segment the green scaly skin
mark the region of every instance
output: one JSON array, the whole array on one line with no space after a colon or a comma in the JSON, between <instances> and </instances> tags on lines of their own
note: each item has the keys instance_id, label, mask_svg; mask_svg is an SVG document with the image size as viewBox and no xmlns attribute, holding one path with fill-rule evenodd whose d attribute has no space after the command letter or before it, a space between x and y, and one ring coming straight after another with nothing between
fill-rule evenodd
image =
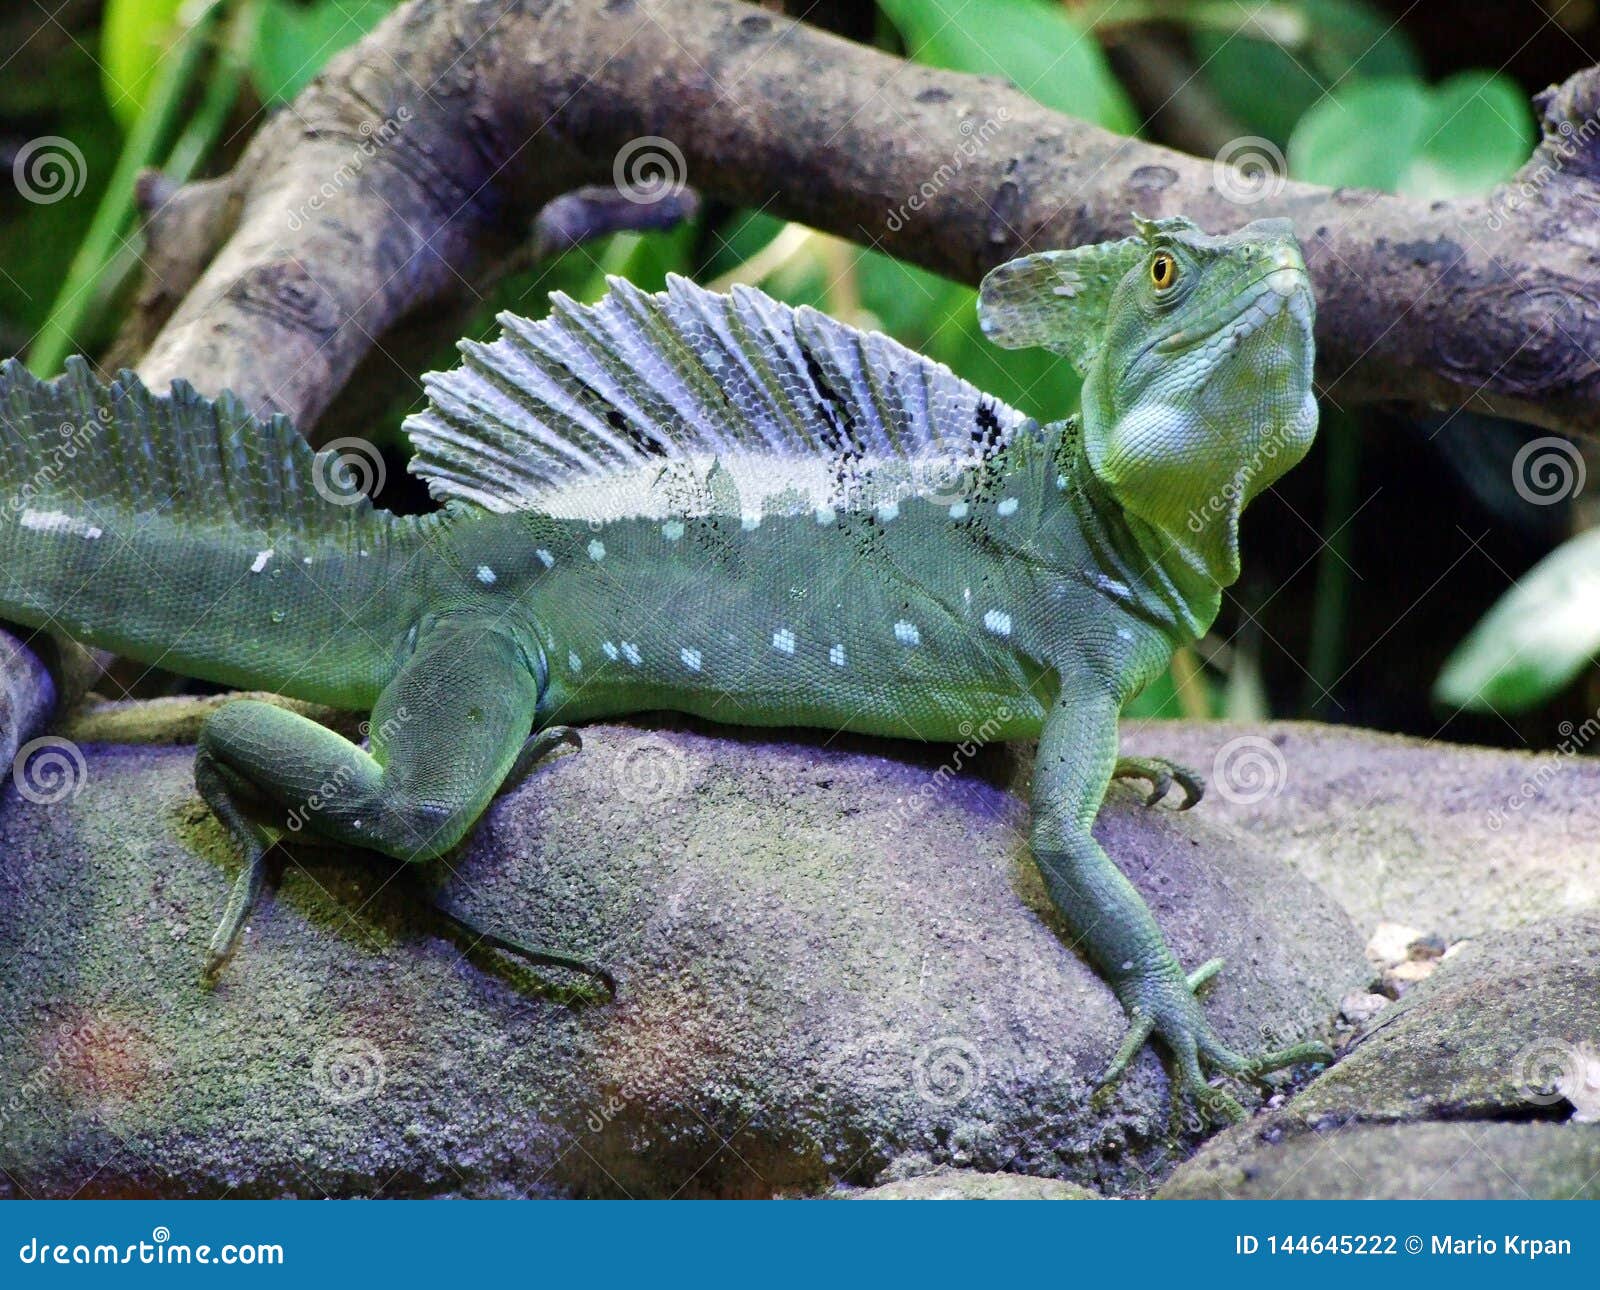
<instances>
[{"instance_id":1,"label":"green scaly skin","mask_svg":"<svg viewBox=\"0 0 1600 1290\"><path fill-rule=\"evenodd\" d=\"M1239 1103L1207 1083L1203 1067L1243 1076L1331 1055L1315 1043L1247 1059L1220 1042L1194 995L1217 963L1186 976L1142 899L1090 835L1112 776L1142 777L1159 797L1176 777L1191 805L1202 785L1179 767L1117 760L1119 710L1210 624L1237 570L1240 509L1306 452L1313 435L1311 293L1288 223L1268 220L1217 238L1182 220L1160 220L1121 242L1016 259L984 281L984 329L1001 345L1045 345L1086 373L1081 417L1017 430L969 498L911 494L892 509L768 515L744 526L724 515L586 520L460 505L411 521L365 511L351 519L280 520L270 502L202 518L99 476L19 496L19 464L0 476L14 503L0 526L0 613L193 676L372 712L366 748L281 708L241 699L214 713L199 738L196 785L244 848L246 863L212 947L210 971L227 959L260 887L266 849L284 827L411 861L444 855L462 839L504 783L522 776L584 721L666 708L743 726L812 726L939 741L965 738L977 724L999 739L1038 739L1031 843L1053 900L1130 1015L1131 1031L1104 1078L1114 1080L1153 1034L1173 1053L1181 1093L1215 1116L1240 1118ZM571 955L493 939L513 953L610 977ZM268 488L274 500L306 487L291 470ZM23 425L24 397L11 391L13 417ZM83 488L121 491L103 503ZM2 394L24 379L8 369Z\"/></svg>"}]
</instances>

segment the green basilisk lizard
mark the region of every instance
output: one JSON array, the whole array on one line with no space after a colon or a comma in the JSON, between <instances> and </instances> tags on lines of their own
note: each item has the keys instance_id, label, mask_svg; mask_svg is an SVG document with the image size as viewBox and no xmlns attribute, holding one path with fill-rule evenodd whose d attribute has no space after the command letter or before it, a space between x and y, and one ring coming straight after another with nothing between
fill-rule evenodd
<instances>
[{"instance_id":1,"label":"green basilisk lizard","mask_svg":"<svg viewBox=\"0 0 1600 1290\"><path fill-rule=\"evenodd\" d=\"M1105 1078L1114 1079L1153 1033L1172 1051L1180 1090L1216 1114L1243 1114L1202 1068L1243 1076L1330 1055L1314 1042L1248 1059L1223 1044L1194 994L1219 963L1185 975L1144 902L1090 834L1111 778L1141 776L1162 793L1176 772L1191 803L1201 785L1167 764L1118 760L1120 708L1210 625L1239 569L1239 511L1306 452L1314 433L1312 293L1289 223L1262 220L1222 237L1175 218L1137 222L1137 237L1016 259L990 272L979 295L982 329L1000 346L1047 346L1084 373L1081 416L1041 426L896 343L740 287L723 297L676 278L655 296L620 281L593 307L556 296L543 322L504 316L499 340L464 344L461 367L426 378L430 405L405 423L419 473L443 509L405 518L374 509L330 452L315 455L285 420L258 421L232 396L207 401L182 382L156 396L128 372L107 387L80 360L50 383L8 363L0 376L0 615L187 675L372 713L364 746L280 707L243 699L222 705L201 730L194 770L199 792L240 843L246 859L211 947L211 971L230 953L261 885L265 851L284 826L412 862L455 847L496 794L589 720L663 708L756 727L816 726L940 742L987 721L1001 739L1038 739L1030 845L1055 904L1130 1016L1131 1030ZM535 960L605 974L578 958L492 939Z\"/></svg>"}]
</instances>

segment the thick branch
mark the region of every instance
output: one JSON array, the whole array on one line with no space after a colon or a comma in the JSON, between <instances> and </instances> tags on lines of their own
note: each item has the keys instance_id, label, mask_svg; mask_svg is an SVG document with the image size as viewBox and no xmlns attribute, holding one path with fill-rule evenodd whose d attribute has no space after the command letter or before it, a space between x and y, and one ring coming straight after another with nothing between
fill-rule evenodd
<instances>
[{"instance_id":1,"label":"thick branch","mask_svg":"<svg viewBox=\"0 0 1600 1290\"><path fill-rule=\"evenodd\" d=\"M1600 296L1592 204L1600 194L1594 110L1600 105L1600 71L1586 71L1542 99L1547 142L1497 206L1482 200L1424 203L1376 193L1283 184L1253 203L1228 199L1212 162L1120 137L1042 108L1005 82L919 67L730 0L417 0L344 55L255 139L230 180L232 234L150 347L141 371L153 383L184 375L209 391L230 386L258 405L312 424L376 337L406 314L454 293L524 236L533 212L577 185L611 182L624 147L644 136L662 136L684 156L687 178L705 196L764 208L970 282L1017 251L1125 235L1130 208L1150 216L1182 212L1217 230L1270 214L1294 219L1319 290L1321 378L1335 399L1398 399L1495 411L1555 429L1590 432L1600 416Z\"/></svg>"}]
</instances>

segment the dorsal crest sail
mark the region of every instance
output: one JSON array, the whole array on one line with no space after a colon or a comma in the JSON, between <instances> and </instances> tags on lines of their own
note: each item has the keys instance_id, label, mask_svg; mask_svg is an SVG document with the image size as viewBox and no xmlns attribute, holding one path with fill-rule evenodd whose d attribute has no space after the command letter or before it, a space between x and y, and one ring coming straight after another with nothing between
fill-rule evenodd
<instances>
[{"instance_id":1,"label":"dorsal crest sail","mask_svg":"<svg viewBox=\"0 0 1600 1290\"><path fill-rule=\"evenodd\" d=\"M599 515L649 505L624 482L697 472L702 481L722 465L748 499L755 484L766 499L782 495L797 504L822 504L883 464L980 463L1000 451L1026 418L935 363L879 333L862 332L807 307L793 308L745 286L719 295L674 275L663 293L648 293L613 277L606 297L589 307L555 293L549 318L536 322L502 313L502 335L490 344L463 342L460 367L424 378L431 405L404 424L415 450L411 468L440 500L457 500L498 512L529 510Z\"/></svg>"}]
</instances>

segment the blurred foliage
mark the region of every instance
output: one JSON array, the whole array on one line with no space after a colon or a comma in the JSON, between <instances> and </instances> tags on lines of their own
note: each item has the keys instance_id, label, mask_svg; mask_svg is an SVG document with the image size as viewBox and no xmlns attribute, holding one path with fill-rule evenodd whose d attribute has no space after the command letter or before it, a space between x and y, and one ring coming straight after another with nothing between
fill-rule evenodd
<instances>
[{"instance_id":1,"label":"blurred foliage","mask_svg":"<svg viewBox=\"0 0 1600 1290\"><path fill-rule=\"evenodd\" d=\"M1238 137L1255 136L1282 148L1294 177L1329 184L1374 187L1430 199L1488 190L1526 159L1535 136L1525 88L1496 72L1460 67L1432 81L1406 27L1368 0L878 0L877 42L918 62L1009 79L1043 104L1125 134L1140 132L1142 113L1104 51L1130 30L1175 39ZM82 154L83 190L69 199L40 205L0 191L0 342L48 370L71 348L102 351L125 310L138 265L131 177L147 165L180 179L229 167L264 113L283 108L329 60L394 9L390 0L68 0L70 36L0 80L0 160L44 134L68 138ZM610 272L656 288L673 271L713 284L752 280L787 301L809 303L862 326L877 326L1043 421L1074 409L1080 382L1066 365L1040 353L995 351L978 333L971 288L770 217L711 204L692 225L662 234L614 236L501 280L464 330L488 336L498 308L539 316L552 289L596 300ZM1240 630L1228 641L1207 641L1149 689L1134 711L1157 714L1254 716L1316 711L1338 681L1351 637L1347 551L1360 511L1356 491L1365 416L1331 417L1317 458L1324 473L1314 593L1304 607L1307 686L1298 702L1265 680L1256 612L1282 588L1240 585ZM1576 600L1571 584L1600 556L1591 542L1543 565L1478 630L1439 690L1446 701L1528 702L1551 693L1580 669L1597 642L1580 627L1527 646L1528 620ZM420 400L416 386L395 394L387 426ZM16 13L0 19L0 36L41 27Z\"/></svg>"},{"instance_id":2,"label":"blurred foliage","mask_svg":"<svg viewBox=\"0 0 1600 1290\"><path fill-rule=\"evenodd\" d=\"M1600 648L1600 529L1591 529L1568 541L1534 567L1491 610L1448 659L1435 689L1442 702L1475 710L1521 710L1567 686Z\"/></svg>"}]
</instances>

